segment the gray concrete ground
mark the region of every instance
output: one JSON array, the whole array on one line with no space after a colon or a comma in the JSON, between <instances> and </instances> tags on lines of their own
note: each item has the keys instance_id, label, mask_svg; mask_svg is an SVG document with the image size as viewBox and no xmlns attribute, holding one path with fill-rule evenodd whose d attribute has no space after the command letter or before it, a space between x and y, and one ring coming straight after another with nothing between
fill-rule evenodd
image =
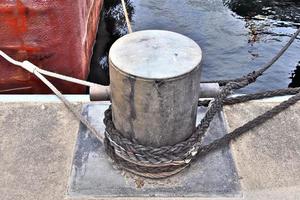
<instances>
[{"instance_id":1,"label":"gray concrete ground","mask_svg":"<svg viewBox=\"0 0 300 200\"><path fill-rule=\"evenodd\" d=\"M241 182L245 195L252 199L266 198L273 199L300 199L300 104L298 103L275 117L264 124L250 131L236 141L232 143L231 147L238 172L241 178ZM278 102L266 101L262 102L256 101L239 104L225 107L224 111L226 115L229 131L231 131L269 109L278 104Z\"/></svg>"},{"instance_id":2,"label":"gray concrete ground","mask_svg":"<svg viewBox=\"0 0 300 200\"><path fill-rule=\"evenodd\" d=\"M66 193L72 158L79 122L66 110L62 104L54 103L49 104L45 103L0 103L0 199L3 200L59 200L64 199Z\"/></svg>"},{"instance_id":3,"label":"gray concrete ground","mask_svg":"<svg viewBox=\"0 0 300 200\"><path fill-rule=\"evenodd\" d=\"M72 199L66 195L73 156L79 125L76 119L66 110L62 104L57 102L23 103L19 99L18 103L0 102L0 200L53 200ZM236 197L232 199L289 199L296 200L300 198L300 105L299 103L263 125L251 131L230 145L242 188L242 197ZM225 107L224 112L226 117L229 130L231 130L268 109L278 103L269 101L254 102ZM87 200L95 198L74 198L78 200ZM218 200L231 198L217 197ZM191 200L200 198L187 198ZM78 109L82 108L79 103Z\"/></svg>"},{"instance_id":4,"label":"gray concrete ground","mask_svg":"<svg viewBox=\"0 0 300 200\"><path fill-rule=\"evenodd\" d=\"M68 196L73 197L85 196L88 197L140 197L204 197L239 197L241 196L239 179L229 146L223 147L198 160L182 172L171 177L161 180L153 180L135 176L133 174L117 169L117 165L113 164L105 152L104 146L81 124L79 130L70 179L70 184L68 188ZM104 133L105 125L101 122L104 117L104 112L109 106L109 104L101 103L99 104L88 104L83 107L82 115L96 128L99 133ZM215 117L207 134L203 139L204 144L210 143L214 140L227 134L222 113L218 113ZM198 124L203 117L207 108L198 107L197 118Z\"/></svg>"}]
</instances>

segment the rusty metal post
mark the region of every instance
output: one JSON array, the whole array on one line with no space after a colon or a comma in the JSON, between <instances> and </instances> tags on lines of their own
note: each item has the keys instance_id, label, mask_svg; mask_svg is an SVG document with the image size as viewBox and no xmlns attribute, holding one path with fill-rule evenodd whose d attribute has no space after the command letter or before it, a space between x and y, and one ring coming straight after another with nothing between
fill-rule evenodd
<instances>
[{"instance_id":1,"label":"rusty metal post","mask_svg":"<svg viewBox=\"0 0 300 200\"><path fill-rule=\"evenodd\" d=\"M200 80L200 65L202 58L202 52L199 46L192 40L182 35L167 31L149 30L136 32L125 36L116 41L111 48L109 56L110 65L111 93L113 120L116 127L125 137L136 140L142 144L157 147L167 145L172 145L189 137L195 129Z\"/></svg>"}]
</instances>

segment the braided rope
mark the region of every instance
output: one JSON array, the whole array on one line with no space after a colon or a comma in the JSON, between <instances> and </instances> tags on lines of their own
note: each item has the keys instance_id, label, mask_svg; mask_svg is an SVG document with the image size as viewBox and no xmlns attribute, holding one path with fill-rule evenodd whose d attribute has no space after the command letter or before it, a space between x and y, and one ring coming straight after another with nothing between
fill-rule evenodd
<instances>
[{"instance_id":1,"label":"braided rope","mask_svg":"<svg viewBox=\"0 0 300 200\"><path fill-rule=\"evenodd\" d=\"M293 35L288 42L280 51L270 62L263 66L257 71L255 72L258 73L262 73L278 60L290 46L294 41L296 39L300 32L300 28L298 28L296 32ZM244 77L240 77L240 78L224 80L218 80L204 81L201 83L217 83L221 86L225 86L227 84L231 82L240 82L244 80L246 78Z\"/></svg>"},{"instance_id":2,"label":"braided rope","mask_svg":"<svg viewBox=\"0 0 300 200\"><path fill-rule=\"evenodd\" d=\"M273 97L278 96L294 95L300 92L300 87L296 88L288 88L275 90L262 92L245 95L234 97L229 97L225 99L224 98L223 104L226 105L231 105L239 103L247 102L248 101L261 99ZM212 100L199 100L198 102L198 106L203 106L207 107L211 101Z\"/></svg>"},{"instance_id":3,"label":"braided rope","mask_svg":"<svg viewBox=\"0 0 300 200\"><path fill-rule=\"evenodd\" d=\"M264 94L260 93L255 96L246 96L235 99L226 97L233 91L244 87L254 82L279 59L292 43L300 32L300 27L289 41L272 60L257 70L241 78L233 80L232 82L226 82L219 95L212 101L204 117L190 138L173 146L168 146L157 148L145 146L137 143L137 141L132 141L122 136L122 135L115 127L112 120L111 111L111 107L106 111L104 122L106 126L106 148L109 156L125 169L136 174L150 178L164 178L177 173L184 169L194 160L200 155L206 154L213 150L226 144L233 139L268 120L295 103L300 99L299 90L290 89L288 92L293 94L298 93L297 95L284 102L235 130L231 133L226 135L222 138L216 140L210 144L202 147L202 139L215 115L222 110L224 102L233 103L243 102L254 99L258 97L274 95L274 91ZM283 94L286 90L277 92L279 94Z\"/></svg>"},{"instance_id":4,"label":"braided rope","mask_svg":"<svg viewBox=\"0 0 300 200\"><path fill-rule=\"evenodd\" d=\"M169 146L157 148L143 146L134 141L124 138L120 132L115 127L112 121L110 107L105 113L105 117L104 121L106 128L105 138L84 118L80 115L69 101L45 78L35 65L27 61L21 62L15 61L0 50L0 55L10 62L25 69L34 74L52 90L62 101L65 105L100 141L104 141L107 154L123 168L138 175L153 178L164 178L175 174L181 171L190 165L191 161L193 161L199 156L207 154L215 149L227 144L233 139L268 120L295 103L300 100L299 88L295 89L289 89L278 91L270 91L266 93L258 93L256 96L252 95L235 98L227 98L231 91L242 88L252 83L278 60L293 42L300 32L300 27L290 40L272 60L258 70L251 73L241 78L229 81L222 81L218 84L224 85L219 95L214 100L210 102L210 106L204 117L191 137L184 141L173 146ZM276 94L281 95L288 93L291 94L296 94L295 96L277 106L221 138L203 147L201 141L216 113L220 112L226 102L230 104L265 97L269 97Z\"/></svg>"},{"instance_id":5,"label":"braided rope","mask_svg":"<svg viewBox=\"0 0 300 200\"><path fill-rule=\"evenodd\" d=\"M211 143L207 145L203 146L200 145L199 148L200 150L197 156L202 156L218 148L227 144L232 140L240 136L244 133L264 123L278 114L296 103L300 100L300 93L299 91L296 95L281 103L270 110L268 111L248 122L242 126L236 129L230 133L219 139L218 139Z\"/></svg>"},{"instance_id":6,"label":"braided rope","mask_svg":"<svg viewBox=\"0 0 300 200\"><path fill-rule=\"evenodd\" d=\"M106 135L107 141L106 148L108 155L126 170L134 173L138 175L143 176L150 178L163 178L171 176L181 171L191 164L191 161L193 161L200 156L204 156L210 152L228 144L232 140L240 136L244 133L255 127L262 124L300 100L300 89L298 88L296 89L291 89L292 93L298 90L297 94L286 101L283 102L277 106L252 120L228 134L218 139L207 145L203 146L200 142L196 142L191 148L189 157L186 156L182 158L186 161L184 162L178 162L180 155L174 155L168 157L174 157L167 161L165 153L163 156L157 155L155 161L151 158L146 159L149 154L144 154L143 159L134 162L127 157L134 153L130 151L135 148L124 150L127 151L126 155L118 156L115 150L113 146L108 141L109 136ZM111 115L111 110L110 108L106 111L105 120L109 120L109 115ZM246 99L244 98L240 100L245 103ZM154 161L157 163L154 164L148 164ZM250 96L249 96L248 100L254 99ZM238 99L234 102L238 103ZM108 147L111 150L107 150ZM159 149L155 152L157 153ZM176 163L173 162L177 161Z\"/></svg>"}]
</instances>

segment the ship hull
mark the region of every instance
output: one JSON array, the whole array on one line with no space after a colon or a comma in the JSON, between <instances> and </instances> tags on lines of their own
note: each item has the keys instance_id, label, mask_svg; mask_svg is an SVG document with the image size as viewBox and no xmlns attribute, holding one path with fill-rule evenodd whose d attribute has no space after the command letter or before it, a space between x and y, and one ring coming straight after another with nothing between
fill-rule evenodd
<instances>
[{"instance_id":1,"label":"ship hull","mask_svg":"<svg viewBox=\"0 0 300 200\"><path fill-rule=\"evenodd\" d=\"M101 8L103 4L103 0L46 0L18 0L14 1L0 0L0 49L15 59L20 61L27 60L44 69L65 75L81 79L87 79L93 47L96 36ZM14 93L50 93L49 89L35 77L22 69L8 63L4 59L0 58L0 92L3 91ZM70 94L83 93L87 90L85 87L62 81L49 78L61 92Z\"/></svg>"}]
</instances>

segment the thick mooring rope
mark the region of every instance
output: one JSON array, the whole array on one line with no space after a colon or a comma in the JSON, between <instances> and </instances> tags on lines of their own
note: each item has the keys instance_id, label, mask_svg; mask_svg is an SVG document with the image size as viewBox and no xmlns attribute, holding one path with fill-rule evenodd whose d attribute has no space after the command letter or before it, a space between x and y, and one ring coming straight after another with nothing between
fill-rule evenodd
<instances>
[{"instance_id":1,"label":"thick mooring rope","mask_svg":"<svg viewBox=\"0 0 300 200\"><path fill-rule=\"evenodd\" d=\"M64 104L73 115L93 133L97 139L103 142L104 142L104 138L102 134L99 134L95 128L91 125L89 121L82 116L72 104L72 103L67 100L64 96L51 82L47 80L43 74L44 74L64 80L75 83L83 85L89 85L89 84L93 85L93 83L88 82L80 80L75 78L69 77L66 79L63 78L67 76L65 76L51 72L43 70L35 65L27 61L20 62L15 60L0 50L0 56L1 56L6 60L11 63L24 69L33 74L38 78L56 95Z\"/></svg>"},{"instance_id":2,"label":"thick mooring rope","mask_svg":"<svg viewBox=\"0 0 300 200\"><path fill-rule=\"evenodd\" d=\"M238 137L252 128L265 122L295 103L300 100L299 88L293 89L286 89L278 91L269 91L265 93L258 93L254 95L247 95L235 98L227 98L231 91L242 88L252 83L277 61L281 55L285 52L295 39L300 31L300 27L290 40L272 60L258 70L251 73L243 77L230 82L225 81L222 85L224 85L219 95L211 102L209 108L201 122L197 127L192 136L186 140L173 146L168 146L157 148L143 146L122 136L122 135L113 125L110 107L105 113L105 117L104 122L106 126L105 138L84 118L80 114L68 100L42 75L43 71L40 71L38 67L27 61L21 62L16 61L9 57L4 52L0 51L0 55L10 62L21 67L34 74L54 92L55 94L76 117L80 121L101 141L105 144L107 153L124 169L144 177L155 178L164 178L175 174L181 171L190 165L198 156L202 156L210 152L215 149L227 144L233 139ZM218 113L226 102L230 104L242 102L259 98L274 96L276 94L280 95L291 94L297 94L288 100L283 102L277 106L221 138L205 146L203 146L201 141L216 113ZM73 82L79 82L73 79Z\"/></svg>"},{"instance_id":3,"label":"thick mooring rope","mask_svg":"<svg viewBox=\"0 0 300 200\"><path fill-rule=\"evenodd\" d=\"M247 102L248 101L261 99L273 97L278 96L294 95L300 92L300 87L296 88L288 88L275 90L262 92L238 96L236 97L229 97L225 99L224 98L223 105L231 105L239 103ZM211 101L212 100L199 100L198 102L198 106L203 106L207 107Z\"/></svg>"},{"instance_id":4,"label":"thick mooring rope","mask_svg":"<svg viewBox=\"0 0 300 200\"><path fill-rule=\"evenodd\" d=\"M289 41L272 60L260 68L258 70L248 74L248 75L225 84L220 93L211 103L209 108L201 122L197 127L196 130L190 138L173 146L168 146L157 148L150 147L139 144L123 137L121 133L116 129L112 121L111 111L110 107L106 112L104 122L106 126L106 148L109 155L120 165L124 168L139 175L151 178L164 178L179 172L184 169L194 160L199 156L206 154L213 150L226 144L233 139L268 120L297 102L300 98L300 92L296 89L288 89L284 91L280 91L281 94L285 92L298 94L277 106L221 138L216 140L210 144L205 146L202 145L202 139L215 115L217 113L222 109L224 102L232 90L236 90L244 87L252 83L276 62L283 54L293 42L300 32L300 27ZM248 95L235 100L235 103L256 99L254 96ZM277 92L273 93L268 92L266 96L274 95ZM260 97L264 95L256 93L256 97Z\"/></svg>"},{"instance_id":5,"label":"thick mooring rope","mask_svg":"<svg viewBox=\"0 0 300 200\"><path fill-rule=\"evenodd\" d=\"M300 30L300 28L298 28L298 29L288 42L281 50L270 62L265 64L265 65L261 67L261 69L257 71L257 73L266 71L266 69L267 69L278 60L289 47L292 44L299 34ZM224 86L229 83L232 82L240 82L244 80L245 78L246 77L241 77L239 78L233 79L221 80L203 81L203 83L218 83L220 87L221 86Z\"/></svg>"}]
</instances>

